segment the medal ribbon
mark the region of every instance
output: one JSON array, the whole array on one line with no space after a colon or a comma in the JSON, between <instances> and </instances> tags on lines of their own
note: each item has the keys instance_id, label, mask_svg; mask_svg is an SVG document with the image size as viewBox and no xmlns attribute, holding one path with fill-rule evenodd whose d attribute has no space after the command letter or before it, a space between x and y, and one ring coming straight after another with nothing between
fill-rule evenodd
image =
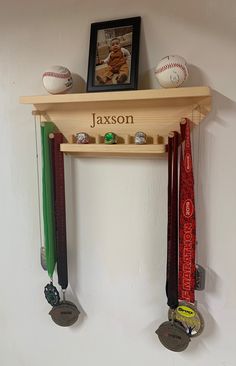
<instances>
[{"instance_id":1,"label":"medal ribbon","mask_svg":"<svg viewBox=\"0 0 236 366\"><path fill-rule=\"evenodd\" d=\"M67 251L66 228L66 220L65 197L64 167L64 158L63 154L60 150L60 145L63 141L63 135L60 133L54 133L53 144L51 153L52 155L54 178L54 208L55 214L56 236L57 265L58 281L59 284L64 291L68 287L68 283Z\"/></svg>"},{"instance_id":2,"label":"medal ribbon","mask_svg":"<svg viewBox=\"0 0 236 366\"><path fill-rule=\"evenodd\" d=\"M45 245L46 253L46 257L47 269L49 277L52 278L56 262L55 234L55 222L54 218L53 195L53 182L52 165L52 161L50 151L50 142L49 135L54 132L55 126L52 122L48 122L41 126L42 155L42 178L43 200L43 212L44 234Z\"/></svg>"},{"instance_id":3,"label":"medal ribbon","mask_svg":"<svg viewBox=\"0 0 236 366\"><path fill-rule=\"evenodd\" d=\"M190 127L190 122L186 117L185 124L181 124L181 134L182 140L180 156L180 176L179 199L180 202L179 207L179 278L179 299L187 302L194 303L195 299L194 291L195 289L195 254L196 232L195 204L194 197L194 183L193 170L191 146ZM184 148L184 152L182 144L185 139Z\"/></svg>"},{"instance_id":4,"label":"medal ribbon","mask_svg":"<svg viewBox=\"0 0 236 366\"><path fill-rule=\"evenodd\" d=\"M166 287L167 303L169 307L173 309L178 306L178 146L179 134L175 131L173 137L168 136L168 213L167 236L167 264Z\"/></svg>"}]
</instances>

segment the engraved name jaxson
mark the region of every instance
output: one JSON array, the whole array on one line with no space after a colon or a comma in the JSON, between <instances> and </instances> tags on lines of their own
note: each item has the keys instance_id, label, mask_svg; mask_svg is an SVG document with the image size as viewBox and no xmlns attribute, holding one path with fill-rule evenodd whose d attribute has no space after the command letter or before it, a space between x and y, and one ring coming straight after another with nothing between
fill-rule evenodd
<instances>
[{"instance_id":1,"label":"engraved name jaxson","mask_svg":"<svg viewBox=\"0 0 236 366\"><path fill-rule=\"evenodd\" d=\"M107 125L114 124L132 124L134 123L134 119L132 115L117 115L119 116L113 115L106 115L100 116L102 115L96 115L96 113L92 113L92 123L89 127L93 128L97 125L102 125L109 124Z\"/></svg>"}]
</instances>

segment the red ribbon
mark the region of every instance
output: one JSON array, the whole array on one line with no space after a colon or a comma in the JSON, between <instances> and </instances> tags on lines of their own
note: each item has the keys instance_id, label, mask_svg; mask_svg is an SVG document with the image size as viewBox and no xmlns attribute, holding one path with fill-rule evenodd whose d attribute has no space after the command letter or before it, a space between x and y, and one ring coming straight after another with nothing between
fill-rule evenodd
<instances>
[{"instance_id":1,"label":"red ribbon","mask_svg":"<svg viewBox=\"0 0 236 366\"><path fill-rule=\"evenodd\" d=\"M181 134L182 140L180 156L180 173L179 196L179 277L179 284L178 288L179 294L179 299L187 302L194 303L195 299L194 291L195 289L195 254L196 232L195 201L194 203L194 183L193 170L191 146L190 127L190 120L185 119L186 124L181 124ZM183 144L185 145L183 150Z\"/></svg>"}]
</instances>

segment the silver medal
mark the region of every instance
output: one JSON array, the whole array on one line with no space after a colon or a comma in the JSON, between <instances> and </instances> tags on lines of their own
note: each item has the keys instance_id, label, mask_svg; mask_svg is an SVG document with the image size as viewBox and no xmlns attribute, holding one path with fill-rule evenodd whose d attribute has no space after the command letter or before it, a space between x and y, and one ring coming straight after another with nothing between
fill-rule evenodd
<instances>
[{"instance_id":1,"label":"silver medal","mask_svg":"<svg viewBox=\"0 0 236 366\"><path fill-rule=\"evenodd\" d=\"M179 352L183 351L187 348L190 341L190 337L187 334L185 330L181 325L174 321L167 321L163 323L162 323L158 329L157 329L156 333L158 336L160 341L164 347L170 350L175 352Z\"/></svg>"}]
</instances>

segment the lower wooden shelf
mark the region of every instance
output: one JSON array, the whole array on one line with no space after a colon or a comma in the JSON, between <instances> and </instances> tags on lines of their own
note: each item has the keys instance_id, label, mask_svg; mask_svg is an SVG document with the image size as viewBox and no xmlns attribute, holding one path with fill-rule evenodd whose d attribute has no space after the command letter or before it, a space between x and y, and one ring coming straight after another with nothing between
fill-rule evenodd
<instances>
[{"instance_id":1,"label":"lower wooden shelf","mask_svg":"<svg viewBox=\"0 0 236 366\"><path fill-rule=\"evenodd\" d=\"M125 157L129 156L146 157L155 157L165 154L166 150L166 145L162 144L147 144L143 145L127 144L116 144L112 145L106 144L72 144L66 143L61 145L61 151L65 153L76 154L85 157L96 157L107 156L105 157L114 156Z\"/></svg>"}]
</instances>

